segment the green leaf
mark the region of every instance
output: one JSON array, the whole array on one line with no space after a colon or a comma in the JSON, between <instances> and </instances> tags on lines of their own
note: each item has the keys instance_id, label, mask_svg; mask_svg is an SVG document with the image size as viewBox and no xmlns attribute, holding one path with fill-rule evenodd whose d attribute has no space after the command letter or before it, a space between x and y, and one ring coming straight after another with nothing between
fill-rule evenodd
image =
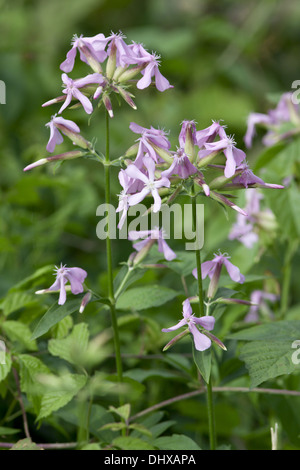
<instances>
[{"instance_id":1,"label":"green leaf","mask_svg":"<svg viewBox=\"0 0 300 470\"><path fill-rule=\"evenodd\" d=\"M0 382L4 380L7 376L9 373L11 369L12 363L11 357L9 353L5 353L5 364L0 364Z\"/></svg>"},{"instance_id":2,"label":"green leaf","mask_svg":"<svg viewBox=\"0 0 300 470\"><path fill-rule=\"evenodd\" d=\"M12 293L8 293L4 300L1 303L1 307L3 310L4 315L7 316L16 311L20 309L35 303L37 302L37 299L30 294L29 294L25 292L10 292Z\"/></svg>"},{"instance_id":3,"label":"green leaf","mask_svg":"<svg viewBox=\"0 0 300 470\"><path fill-rule=\"evenodd\" d=\"M47 392L42 396L40 406L40 410L36 420L42 419L50 415L55 411L61 408L71 401L76 394L85 386L87 379L86 375L74 374L66 374L60 377L59 389Z\"/></svg>"},{"instance_id":4,"label":"green leaf","mask_svg":"<svg viewBox=\"0 0 300 470\"><path fill-rule=\"evenodd\" d=\"M281 142L279 143L278 143L273 146L269 147L260 154L254 165L253 171L255 173L262 168L263 168L269 164L284 148L285 150L286 144Z\"/></svg>"},{"instance_id":5,"label":"green leaf","mask_svg":"<svg viewBox=\"0 0 300 470\"><path fill-rule=\"evenodd\" d=\"M31 332L28 326L18 321L5 321L2 325L2 329L10 340L19 342L23 345L30 351L37 351L37 345L35 340L31 340Z\"/></svg>"},{"instance_id":6,"label":"green leaf","mask_svg":"<svg viewBox=\"0 0 300 470\"><path fill-rule=\"evenodd\" d=\"M112 445L122 450L155 450L155 447L144 441L142 439L130 437L118 437L112 441Z\"/></svg>"},{"instance_id":7,"label":"green leaf","mask_svg":"<svg viewBox=\"0 0 300 470\"><path fill-rule=\"evenodd\" d=\"M6 436L16 434L20 432L21 432L21 430L7 427L4 427L0 426L0 436Z\"/></svg>"},{"instance_id":8,"label":"green leaf","mask_svg":"<svg viewBox=\"0 0 300 470\"><path fill-rule=\"evenodd\" d=\"M52 327L62 320L62 319L78 310L79 312L81 301L76 300L72 300L67 302L62 306L58 306L57 301L49 308L45 314L41 319L37 325L32 335L31 340L36 339L48 332L50 329Z\"/></svg>"},{"instance_id":9,"label":"green leaf","mask_svg":"<svg viewBox=\"0 0 300 470\"><path fill-rule=\"evenodd\" d=\"M117 309L125 310L130 309L140 310L158 306L162 305L171 300L175 298L179 293L176 291L164 286L154 285L152 286L146 286L133 288L128 290L119 297L116 304Z\"/></svg>"},{"instance_id":10,"label":"green leaf","mask_svg":"<svg viewBox=\"0 0 300 470\"><path fill-rule=\"evenodd\" d=\"M187 436L180 434L172 434L174 435L160 437L154 440L153 444L161 450L201 450L197 443Z\"/></svg>"},{"instance_id":11,"label":"green leaf","mask_svg":"<svg viewBox=\"0 0 300 470\"><path fill-rule=\"evenodd\" d=\"M75 325L70 335L65 338L61 339L53 339L49 340L48 345L48 350L53 356L57 356L75 365L77 362L78 355L83 354L87 350L88 344L89 335L88 326L86 323L81 323L76 325Z\"/></svg>"},{"instance_id":12,"label":"green leaf","mask_svg":"<svg viewBox=\"0 0 300 470\"><path fill-rule=\"evenodd\" d=\"M111 412L115 413L126 421L129 419L131 407L130 408L130 404L126 404L115 409L115 407L114 406L110 406L109 409Z\"/></svg>"},{"instance_id":13,"label":"green leaf","mask_svg":"<svg viewBox=\"0 0 300 470\"><path fill-rule=\"evenodd\" d=\"M240 352L240 359L244 361L249 373L251 381L251 387L255 387L270 379L295 372L299 372L299 365L296 360L293 363L293 355L296 351L292 346L295 340L299 340L300 321L281 321L253 327L231 335L230 338L249 341L242 346Z\"/></svg>"},{"instance_id":14,"label":"green leaf","mask_svg":"<svg viewBox=\"0 0 300 470\"><path fill-rule=\"evenodd\" d=\"M193 345L193 358L196 365L201 375L206 383L208 383L210 378L211 368L211 348L207 349L204 351L197 351Z\"/></svg>"}]
</instances>

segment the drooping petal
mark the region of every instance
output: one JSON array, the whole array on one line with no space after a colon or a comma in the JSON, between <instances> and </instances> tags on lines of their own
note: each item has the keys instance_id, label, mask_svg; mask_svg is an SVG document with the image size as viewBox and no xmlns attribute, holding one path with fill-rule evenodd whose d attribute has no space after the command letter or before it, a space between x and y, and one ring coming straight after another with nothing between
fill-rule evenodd
<instances>
[{"instance_id":1,"label":"drooping petal","mask_svg":"<svg viewBox=\"0 0 300 470\"><path fill-rule=\"evenodd\" d=\"M165 258L167 261L171 261L176 258L176 254L174 252L169 246L166 241L162 238L160 238L158 242L158 250L163 253Z\"/></svg>"},{"instance_id":2,"label":"drooping petal","mask_svg":"<svg viewBox=\"0 0 300 470\"><path fill-rule=\"evenodd\" d=\"M93 111L93 107L89 99L84 95L77 89L74 89L73 94L74 97L79 100L82 105L84 109L87 114L91 114Z\"/></svg>"},{"instance_id":3,"label":"drooping petal","mask_svg":"<svg viewBox=\"0 0 300 470\"><path fill-rule=\"evenodd\" d=\"M63 305L64 304L66 300L66 296L65 281L66 281L62 275L59 279L60 283L60 293L58 303L59 305Z\"/></svg>"},{"instance_id":4,"label":"drooping petal","mask_svg":"<svg viewBox=\"0 0 300 470\"><path fill-rule=\"evenodd\" d=\"M234 282L241 283L241 284L244 283L245 279L245 278L240 272L239 268L231 263L228 259L224 258L223 264L224 264L230 277Z\"/></svg>"},{"instance_id":5,"label":"drooping petal","mask_svg":"<svg viewBox=\"0 0 300 470\"><path fill-rule=\"evenodd\" d=\"M173 88L173 87L169 82L161 73L159 70L158 65L154 70L155 80L155 84L158 91L162 92L166 90L166 89Z\"/></svg>"},{"instance_id":6,"label":"drooping petal","mask_svg":"<svg viewBox=\"0 0 300 470\"><path fill-rule=\"evenodd\" d=\"M156 188L151 191L151 195L152 194L154 200L153 211L155 213L159 211L161 207L161 198L159 194L157 189Z\"/></svg>"},{"instance_id":7,"label":"drooping petal","mask_svg":"<svg viewBox=\"0 0 300 470\"><path fill-rule=\"evenodd\" d=\"M211 346L211 340L205 335L200 332L197 327L194 323L190 323L189 325L189 329L192 335L193 335L194 343L196 350L201 351L203 351L207 349Z\"/></svg>"},{"instance_id":8,"label":"drooping petal","mask_svg":"<svg viewBox=\"0 0 300 470\"><path fill-rule=\"evenodd\" d=\"M155 63L149 63L143 72L143 76L137 83L137 88L139 89L143 89L147 87L151 84L151 80L153 73L153 68L155 67Z\"/></svg>"},{"instance_id":9,"label":"drooping petal","mask_svg":"<svg viewBox=\"0 0 300 470\"><path fill-rule=\"evenodd\" d=\"M71 285L71 289L72 293L76 295L77 294L83 292L83 285L84 281L87 276L87 272L84 270L80 268L75 267L73 268L68 268L65 276L66 276L69 281Z\"/></svg>"},{"instance_id":10,"label":"drooping petal","mask_svg":"<svg viewBox=\"0 0 300 470\"><path fill-rule=\"evenodd\" d=\"M77 48L76 47L72 47L67 53L65 61L61 63L60 68L63 71L67 73L71 72L73 69L76 56L77 52Z\"/></svg>"}]
</instances>

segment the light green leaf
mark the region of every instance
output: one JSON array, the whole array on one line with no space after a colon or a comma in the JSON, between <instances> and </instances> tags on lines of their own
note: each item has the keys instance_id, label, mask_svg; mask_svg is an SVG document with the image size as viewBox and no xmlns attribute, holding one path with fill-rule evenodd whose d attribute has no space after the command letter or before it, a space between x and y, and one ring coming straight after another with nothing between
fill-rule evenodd
<instances>
[{"instance_id":1,"label":"light green leaf","mask_svg":"<svg viewBox=\"0 0 300 470\"><path fill-rule=\"evenodd\" d=\"M176 434L172 434L174 435L160 437L154 440L153 444L161 450L201 450L197 443L187 436Z\"/></svg>"},{"instance_id":2,"label":"light green leaf","mask_svg":"<svg viewBox=\"0 0 300 470\"><path fill-rule=\"evenodd\" d=\"M48 350L53 356L57 356L73 364L76 364L78 356L82 354L87 350L89 337L88 326L86 323L81 323L74 326L73 330L70 335L65 338L61 339L53 339L49 340L48 345Z\"/></svg>"},{"instance_id":3,"label":"light green leaf","mask_svg":"<svg viewBox=\"0 0 300 470\"><path fill-rule=\"evenodd\" d=\"M130 437L118 437L112 441L112 445L122 450L155 450L155 447L144 441L142 439Z\"/></svg>"},{"instance_id":4,"label":"light green leaf","mask_svg":"<svg viewBox=\"0 0 300 470\"><path fill-rule=\"evenodd\" d=\"M71 401L75 396L84 386L86 384L87 378L85 375L73 374L66 374L61 377L60 390L55 390L47 392L42 396L40 406L40 410L36 420L42 419L50 415L55 411L61 408Z\"/></svg>"},{"instance_id":5,"label":"light green leaf","mask_svg":"<svg viewBox=\"0 0 300 470\"><path fill-rule=\"evenodd\" d=\"M115 407L114 406L110 406L109 409L111 412L115 413L126 421L129 419L131 409L130 404L126 404L115 409Z\"/></svg>"},{"instance_id":6,"label":"light green leaf","mask_svg":"<svg viewBox=\"0 0 300 470\"><path fill-rule=\"evenodd\" d=\"M11 369L12 363L11 357L9 353L5 353L5 364L0 364L0 382L4 380L7 376L9 373Z\"/></svg>"},{"instance_id":7,"label":"light green leaf","mask_svg":"<svg viewBox=\"0 0 300 470\"><path fill-rule=\"evenodd\" d=\"M26 325L20 322L16 321L5 321L2 325L2 329L11 341L18 341L23 345L30 351L37 351L37 345L35 340L31 340L31 333L30 328Z\"/></svg>"},{"instance_id":8,"label":"light green leaf","mask_svg":"<svg viewBox=\"0 0 300 470\"><path fill-rule=\"evenodd\" d=\"M81 300L69 300L64 305L60 306L56 302L52 305L41 319L37 325L32 335L32 339L36 339L48 332L50 329L52 327L62 320L62 319L76 311L79 311Z\"/></svg>"},{"instance_id":9,"label":"light green leaf","mask_svg":"<svg viewBox=\"0 0 300 470\"><path fill-rule=\"evenodd\" d=\"M140 310L158 306L162 305L171 300L175 298L179 293L176 291L167 287L155 285L151 286L146 286L133 288L128 290L119 297L116 305L117 309L125 310L130 309Z\"/></svg>"},{"instance_id":10,"label":"light green leaf","mask_svg":"<svg viewBox=\"0 0 300 470\"><path fill-rule=\"evenodd\" d=\"M21 430L7 427L4 427L0 426L0 436L6 436L16 434L20 432L21 432Z\"/></svg>"},{"instance_id":11,"label":"light green leaf","mask_svg":"<svg viewBox=\"0 0 300 470\"><path fill-rule=\"evenodd\" d=\"M29 305L33 304L37 302L37 299L32 295L25 292L10 292L12 293L8 293L4 300L1 302L1 306L0 306L3 310L4 315L7 316L16 311Z\"/></svg>"}]
</instances>

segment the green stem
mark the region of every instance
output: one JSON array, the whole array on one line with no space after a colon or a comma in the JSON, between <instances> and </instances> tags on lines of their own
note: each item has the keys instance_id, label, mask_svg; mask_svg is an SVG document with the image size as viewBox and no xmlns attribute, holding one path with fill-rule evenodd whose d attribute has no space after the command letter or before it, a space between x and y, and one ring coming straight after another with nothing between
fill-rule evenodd
<instances>
[{"instance_id":1,"label":"green stem","mask_svg":"<svg viewBox=\"0 0 300 470\"><path fill-rule=\"evenodd\" d=\"M114 336L114 341L116 361L116 369L119 383L123 383L123 375L120 345L118 326L115 305L115 299L113 281L112 252L112 251L109 227L110 217L110 202L111 198L110 181L110 146L109 117L108 112L106 112L106 146L105 161L108 164L104 166L105 172L105 200L107 207L108 233L106 239L107 270L108 280L108 293L111 304L110 308L112 325ZM120 393L120 406L124 403Z\"/></svg>"},{"instance_id":2,"label":"green stem","mask_svg":"<svg viewBox=\"0 0 300 470\"><path fill-rule=\"evenodd\" d=\"M208 419L209 433L210 445L210 449L212 450L216 449L216 438L215 423L214 408L212 392L212 388L211 377L207 385L207 399ZM205 315L202 280L201 261L201 254L200 249L195 249L196 261L197 272L198 286L198 290L199 306L200 316ZM193 191L191 197L192 206L193 224L193 229L197 234L197 207L196 196L193 187ZM196 233L196 240L198 240L198 237Z\"/></svg>"},{"instance_id":3,"label":"green stem","mask_svg":"<svg viewBox=\"0 0 300 470\"><path fill-rule=\"evenodd\" d=\"M288 245L285 257L283 269L283 276L282 285L280 313L281 319L285 315L288 309L289 305L290 283L291 279L292 261L294 255L298 247L299 241L297 240L292 240Z\"/></svg>"},{"instance_id":4,"label":"green stem","mask_svg":"<svg viewBox=\"0 0 300 470\"><path fill-rule=\"evenodd\" d=\"M207 396L208 418L209 429L210 449L215 451L216 447L216 440L215 419L213 397L211 378L210 378L209 382L207 385Z\"/></svg>"}]
</instances>

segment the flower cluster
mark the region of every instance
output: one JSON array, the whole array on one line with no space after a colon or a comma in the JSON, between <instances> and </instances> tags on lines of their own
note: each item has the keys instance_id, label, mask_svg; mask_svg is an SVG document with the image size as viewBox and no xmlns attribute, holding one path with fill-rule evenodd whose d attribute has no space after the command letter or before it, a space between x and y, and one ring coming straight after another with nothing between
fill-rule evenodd
<instances>
[{"instance_id":1,"label":"flower cluster","mask_svg":"<svg viewBox=\"0 0 300 470\"><path fill-rule=\"evenodd\" d=\"M171 197L180 186L184 188L187 180L193 180L205 196L210 197L222 204L229 207L246 216L246 212L230 200L231 196L225 197L223 191L235 189L259 187L268 188L284 188L280 185L265 183L261 178L253 174L246 161L246 154L237 147L233 137L226 134L225 127L217 122L213 122L207 129L197 130L195 121L183 121L180 130L177 149L171 151L171 144L165 131L152 127L148 129L135 123L130 123L130 130L140 136L132 147L126 152L125 157L126 168L121 169L119 173L119 180L122 187L117 211L121 213L119 228L123 226L129 207L138 204L148 196L152 196L154 201L153 212L158 212L162 204L161 194L165 193ZM207 183L202 171L207 167L216 171L218 175ZM221 164L214 164L217 160Z\"/></svg>"}]
</instances>

